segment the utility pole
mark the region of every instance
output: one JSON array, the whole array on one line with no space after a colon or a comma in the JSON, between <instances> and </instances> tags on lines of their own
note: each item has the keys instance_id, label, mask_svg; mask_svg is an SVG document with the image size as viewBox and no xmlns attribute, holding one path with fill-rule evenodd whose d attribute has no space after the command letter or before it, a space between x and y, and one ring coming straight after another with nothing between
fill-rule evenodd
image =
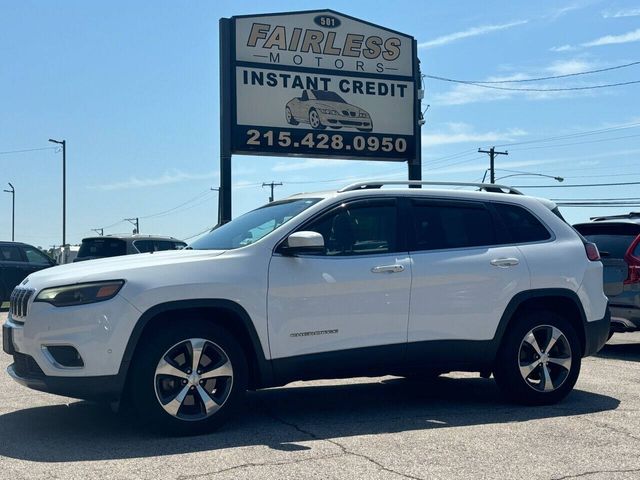
<instances>
[{"instance_id":1,"label":"utility pole","mask_svg":"<svg viewBox=\"0 0 640 480\"><path fill-rule=\"evenodd\" d=\"M98 228L96 229L91 229L91 231L93 231L97 233L101 236L104 236L104 229L102 228Z\"/></svg>"},{"instance_id":2,"label":"utility pole","mask_svg":"<svg viewBox=\"0 0 640 480\"><path fill-rule=\"evenodd\" d=\"M262 185L263 189L265 186L269 186L270 188L271 193L269 198L269 202L273 202L274 200L274 187L284 185L280 182L276 182L278 183L271 181L273 182L267 183L263 183Z\"/></svg>"},{"instance_id":3,"label":"utility pole","mask_svg":"<svg viewBox=\"0 0 640 480\"><path fill-rule=\"evenodd\" d=\"M63 246L66 245L66 140L59 141L53 139L49 139L49 143L50 142L62 145L63 163L63 235L62 242Z\"/></svg>"},{"instance_id":4,"label":"utility pole","mask_svg":"<svg viewBox=\"0 0 640 480\"><path fill-rule=\"evenodd\" d=\"M8 183L8 184L11 188L11 190L6 190L5 188L4 192L13 194L12 195L12 241L15 241L15 189L13 185L9 182Z\"/></svg>"},{"instance_id":5,"label":"utility pole","mask_svg":"<svg viewBox=\"0 0 640 480\"><path fill-rule=\"evenodd\" d=\"M490 175L490 183L495 184L495 155L508 155L508 151L501 152L495 151L495 147L491 147L488 151L486 150L478 149L478 153L484 153L489 154L490 160L490 169L489 167Z\"/></svg>"},{"instance_id":6,"label":"utility pole","mask_svg":"<svg viewBox=\"0 0 640 480\"><path fill-rule=\"evenodd\" d=\"M134 234L138 234L140 233L139 224L139 218L137 217L133 218L125 218L124 220L129 222L133 225L135 226Z\"/></svg>"}]
</instances>

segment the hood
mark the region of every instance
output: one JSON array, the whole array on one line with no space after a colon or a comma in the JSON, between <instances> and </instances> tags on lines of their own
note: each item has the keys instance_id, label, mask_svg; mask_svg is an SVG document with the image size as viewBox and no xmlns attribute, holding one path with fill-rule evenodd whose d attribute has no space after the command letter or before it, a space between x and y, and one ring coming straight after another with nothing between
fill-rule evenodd
<instances>
[{"instance_id":1,"label":"hood","mask_svg":"<svg viewBox=\"0 0 640 480\"><path fill-rule=\"evenodd\" d=\"M360 108L350 104L340 102L328 101L319 101L318 106L322 108L334 109L341 113L344 109L345 110L358 113L362 112L367 113Z\"/></svg>"},{"instance_id":2,"label":"hood","mask_svg":"<svg viewBox=\"0 0 640 480\"><path fill-rule=\"evenodd\" d=\"M162 269L163 266L207 260L223 254L225 250L173 250L159 252L128 255L78 262L45 269L34 273L28 276L26 286L38 289L51 286L58 286L93 281L120 279L127 280L129 275L136 271L148 269Z\"/></svg>"}]
</instances>

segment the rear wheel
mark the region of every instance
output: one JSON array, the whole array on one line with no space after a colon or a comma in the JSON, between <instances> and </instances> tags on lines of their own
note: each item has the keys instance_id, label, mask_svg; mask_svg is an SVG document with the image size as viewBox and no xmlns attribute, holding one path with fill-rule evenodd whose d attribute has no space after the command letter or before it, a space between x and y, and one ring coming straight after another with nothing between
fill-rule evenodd
<instances>
[{"instance_id":1,"label":"rear wheel","mask_svg":"<svg viewBox=\"0 0 640 480\"><path fill-rule=\"evenodd\" d=\"M299 123L294 117L289 107L286 107L285 112L286 122L292 125L298 125Z\"/></svg>"},{"instance_id":2,"label":"rear wheel","mask_svg":"<svg viewBox=\"0 0 640 480\"><path fill-rule=\"evenodd\" d=\"M535 405L551 404L560 401L572 390L577 380L581 365L581 349L578 335L570 322L560 315L552 311L540 310L528 312L515 319L505 337L497 357L494 373L497 384L508 398L519 403Z\"/></svg>"},{"instance_id":3,"label":"rear wheel","mask_svg":"<svg viewBox=\"0 0 640 480\"><path fill-rule=\"evenodd\" d=\"M243 351L233 336L220 326L197 320L189 323L158 329L140 345L142 349L135 357L130 380L130 390L132 402L139 417L153 429L177 435L190 435L210 432L224 423L236 410L243 398L247 384L247 366Z\"/></svg>"}]
</instances>

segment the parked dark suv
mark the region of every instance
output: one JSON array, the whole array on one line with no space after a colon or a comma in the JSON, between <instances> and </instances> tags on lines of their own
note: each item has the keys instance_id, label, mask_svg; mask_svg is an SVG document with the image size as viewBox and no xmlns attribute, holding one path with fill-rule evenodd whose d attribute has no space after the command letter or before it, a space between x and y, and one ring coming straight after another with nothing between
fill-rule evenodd
<instances>
[{"instance_id":1,"label":"parked dark suv","mask_svg":"<svg viewBox=\"0 0 640 480\"><path fill-rule=\"evenodd\" d=\"M0 307L4 301L8 301L11 293L15 286L21 283L23 279L33 272L56 265L55 261L33 246L17 242L0 242Z\"/></svg>"},{"instance_id":2,"label":"parked dark suv","mask_svg":"<svg viewBox=\"0 0 640 480\"><path fill-rule=\"evenodd\" d=\"M177 250L186 246L186 242L170 237L146 235L109 235L107 236L90 237L83 239L79 252L74 262L125 255L170 250Z\"/></svg>"},{"instance_id":3,"label":"parked dark suv","mask_svg":"<svg viewBox=\"0 0 640 480\"><path fill-rule=\"evenodd\" d=\"M604 268L604 290L610 301L611 317L611 333L635 331L640 330L640 212L633 212L623 215L593 217L591 222L574 225L577 230L590 241L597 245L601 255Z\"/></svg>"}]
</instances>

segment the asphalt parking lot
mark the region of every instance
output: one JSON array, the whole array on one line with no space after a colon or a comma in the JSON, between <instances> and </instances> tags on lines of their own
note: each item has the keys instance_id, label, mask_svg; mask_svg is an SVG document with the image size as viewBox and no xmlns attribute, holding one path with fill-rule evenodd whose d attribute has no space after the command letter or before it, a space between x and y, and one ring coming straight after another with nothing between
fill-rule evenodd
<instances>
[{"instance_id":1,"label":"asphalt parking lot","mask_svg":"<svg viewBox=\"0 0 640 480\"><path fill-rule=\"evenodd\" d=\"M151 479L330 479L339 478L360 479L454 479L458 478L541 479L640 479L640 334L616 335L598 356L586 359L575 391L561 404L547 407L525 408L504 403L492 381L467 374L450 374L432 382L419 383L393 377L307 382L249 394L246 413L215 434L188 438L163 438L137 430L130 420L99 405L31 391L12 382L4 372L11 358L0 352L0 479L78 478ZM4 322L7 313L0 313L0 322Z\"/></svg>"}]
</instances>

